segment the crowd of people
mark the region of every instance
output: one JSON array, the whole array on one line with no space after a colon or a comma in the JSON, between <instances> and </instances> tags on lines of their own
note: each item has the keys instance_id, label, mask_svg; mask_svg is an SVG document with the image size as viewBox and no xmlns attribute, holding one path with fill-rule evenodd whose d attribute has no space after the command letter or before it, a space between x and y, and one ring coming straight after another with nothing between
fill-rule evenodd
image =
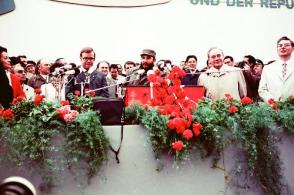
<instances>
[{"instance_id":1,"label":"crowd of people","mask_svg":"<svg viewBox=\"0 0 294 195\"><path fill-rule=\"evenodd\" d=\"M277 59L264 64L262 60L256 58L251 55L245 55L241 62L234 62L233 56L225 56L221 48L214 47L209 49L207 53L207 66L199 71L197 64L198 59L195 55L188 55L185 61L179 64L174 64L169 60L162 60L156 61L156 52L151 49L144 49L140 55L141 59L140 64L133 61L126 61L123 66L120 64L112 64L107 61L100 61L95 65L96 54L92 47L86 47L81 50L80 55L81 65L77 65L73 63L69 63L63 58L58 58L53 63L44 58L41 59L36 62L27 59L26 55L22 55L15 57L9 57L8 50L4 47L0 46L0 103L3 108L8 108L15 98L34 98L36 89L40 89L47 101L56 102L67 99L69 93L73 93L83 95L100 96L106 98L122 98L125 93L125 87L129 85L137 85L150 86L147 76L156 70L160 70L164 76L175 66L185 70L186 74L182 81L182 85L200 85L205 87L205 96L214 100L224 98L226 93L237 99L247 96L256 101L262 100L266 102L271 99L278 101L286 99L290 96L294 96L294 60L292 55L294 48L294 42L289 38L284 36L277 40Z\"/></svg>"}]
</instances>

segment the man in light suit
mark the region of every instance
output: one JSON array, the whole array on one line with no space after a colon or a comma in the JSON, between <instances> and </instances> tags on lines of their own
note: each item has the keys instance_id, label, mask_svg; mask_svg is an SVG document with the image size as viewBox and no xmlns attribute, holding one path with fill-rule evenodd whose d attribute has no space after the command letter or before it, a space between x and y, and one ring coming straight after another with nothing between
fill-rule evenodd
<instances>
[{"instance_id":1,"label":"man in light suit","mask_svg":"<svg viewBox=\"0 0 294 195\"><path fill-rule=\"evenodd\" d=\"M81 50L80 54L80 58L82 63L82 66L80 72L74 79L69 77L69 79L68 77L69 83L66 84L66 88L65 90L67 95L69 92L73 92L76 90L80 91L81 94L85 94L85 89L93 90L105 87L107 84L105 75L101 73L96 70L96 67L93 66L95 59L95 54L94 50L90 47L86 47ZM107 88L95 91L95 96L100 96L108 98L109 96L108 90Z\"/></svg>"},{"instance_id":2,"label":"man in light suit","mask_svg":"<svg viewBox=\"0 0 294 195\"><path fill-rule=\"evenodd\" d=\"M294 60L292 55L294 48L294 44L292 40L285 36L280 38L277 42L277 51L279 58L273 63L264 67L262 73L258 91L260 96L264 102L268 102L268 100L272 98L277 101L286 99L290 96L294 96Z\"/></svg>"},{"instance_id":3,"label":"man in light suit","mask_svg":"<svg viewBox=\"0 0 294 195\"><path fill-rule=\"evenodd\" d=\"M212 67L208 69L203 73L201 74L198 80L198 85L204 86L206 90L206 96L214 101L220 99L225 98L225 94L230 94L234 98L238 100L243 97L247 95L246 87L246 83L241 69L236 67L229 66L223 63L224 55L222 50L218 48L214 47L208 51L208 60L212 65Z\"/></svg>"}]
</instances>

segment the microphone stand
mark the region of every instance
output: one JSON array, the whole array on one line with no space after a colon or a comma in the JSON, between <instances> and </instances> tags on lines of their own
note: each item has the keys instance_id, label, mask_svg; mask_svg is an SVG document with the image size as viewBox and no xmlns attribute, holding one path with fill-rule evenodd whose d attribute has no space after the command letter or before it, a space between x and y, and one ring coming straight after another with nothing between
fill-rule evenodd
<instances>
[{"instance_id":1,"label":"microphone stand","mask_svg":"<svg viewBox=\"0 0 294 195\"><path fill-rule=\"evenodd\" d=\"M88 90L90 91L85 92L85 94L98 91L100 90L107 89L111 87L117 87L118 85L122 85L130 82L138 80L139 79L134 79L120 83L116 83L116 84L109 85L99 88L92 90Z\"/></svg>"},{"instance_id":2,"label":"microphone stand","mask_svg":"<svg viewBox=\"0 0 294 195\"><path fill-rule=\"evenodd\" d=\"M86 84L90 84L89 77L91 75L87 74L85 76L85 80L81 82L77 83L75 79L75 85L79 84L81 87L81 96L82 96L86 95L84 93L84 89ZM90 90L89 92L91 92ZM86 93L88 93L87 91Z\"/></svg>"}]
</instances>

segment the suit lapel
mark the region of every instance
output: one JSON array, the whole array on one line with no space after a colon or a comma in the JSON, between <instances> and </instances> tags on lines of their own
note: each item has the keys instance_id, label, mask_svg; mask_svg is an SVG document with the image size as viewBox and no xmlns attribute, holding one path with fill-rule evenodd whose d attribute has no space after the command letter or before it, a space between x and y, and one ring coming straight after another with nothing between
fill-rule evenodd
<instances>
[{"instance_id":1,"label":"suit lapel","mask_svg":"<svg viewBox=\"0 0 294 195\"><path fill-rule=\"evenodd\" d=\"M78 75L77 76L77 81L80 82L84 82L85 80L85 74L86 73L82 72Z\"/></svg>"}]
</instances>

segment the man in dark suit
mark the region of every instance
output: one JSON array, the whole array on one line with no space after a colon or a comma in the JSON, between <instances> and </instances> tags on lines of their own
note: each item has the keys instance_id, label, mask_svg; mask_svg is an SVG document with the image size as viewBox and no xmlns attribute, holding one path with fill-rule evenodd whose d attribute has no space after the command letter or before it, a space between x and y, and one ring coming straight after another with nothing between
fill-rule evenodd
<instances>
[{"instance_id":1,"label":"man in dark suit","mask_svg":"<svg viewBox=\"0 0 294 195\"><path fill-rule=\"evenodd\" d=\"M107 86L106 77L101 73L96 70L93 66L95 59L95 53L93 49L89 47L86 47L81 50L80 54L80 58L82 63L82 66L79 74L74 78L69 77L68 79L69 81L66 86L66 94L73 92L77 90L82 94L85 94L86 90L95 90L95 96L100 96L108 98L109 96L108 90L107 88L99 90L96 90L97 89Z\"/></svg>"}]
</instances>

